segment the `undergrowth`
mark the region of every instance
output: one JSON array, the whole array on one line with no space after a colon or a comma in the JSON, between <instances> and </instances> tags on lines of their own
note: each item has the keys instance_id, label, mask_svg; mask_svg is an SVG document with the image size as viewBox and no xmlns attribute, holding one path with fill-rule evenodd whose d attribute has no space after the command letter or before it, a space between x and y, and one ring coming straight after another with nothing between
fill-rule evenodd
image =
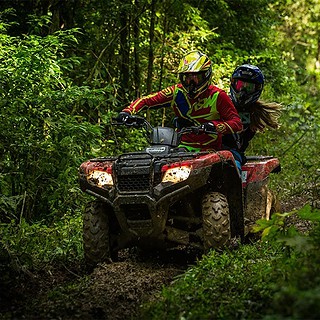
<instances>
[{"instance_id":1,"label":"undergrowth","mask_svg":"<svg viewBox=\"0 0 320 320\"><path fill-rule=\"evenodd\" d=\"M320 211L307 206L298 211L274 215L270 221L258 220L256 230L262 235L262 240L248 244L240 244L238 248L221 252L212 251L188 269L186 273L177 277L171 286L165 287L154 302L144 305L141 312L141 319L265 319L313 319L320 318L320 258L318 254L320 247ZM23 219L18 223L14 222L1 226L0 233L0 266L4 288L13 281L12 275L49 267L55 263L74 263L83 259L81 226L82 220L80 213L67 213L48 227L44 221L30 224ZM294 214L301 219L313 223L309 233L302 233L286 221Z\"/></svg>"},{"instance_id":2,"label":"undergrowth","mask_svg":"<svg viewBox=\"0 0 320 320\"><path fill-rule=\"evenodd\" d=\"M320 300L320 258L318 254L320 247L320 229L318 224L320 220L320 211L306 207L297 212L275 215L271 221L258 220L257 232L262 232L262 240L252 244L242 245L236 250L222 252L212 251L184 274L178 277L172 285L163 289L157 301L143 306L143 319L272 319L320 319L320 311L318 307ZM298 214L301 218L314 221L314 225L310 234L301 234L291 226L286 229L284 219L293 214Z\"/></svg>"},{"instance_id":3,"label":"undergrowth","mask_svg":"<svg viewBox=\"0 0 320 320\"><path fill-rule=\"evenodd\" d=\"M23 218L18 222L12 219L11 223L2 223L0 229L0 243L1 247L0 254L0 266L6 265L10 265L11 268L25 270L36 269L50 264L55 261L60 261L66 263L82 259L83 254L82 241L82 215L78 212L67 213L48 226L45 221L41 221L30 223Z\"/></svg>"}]
</instances>

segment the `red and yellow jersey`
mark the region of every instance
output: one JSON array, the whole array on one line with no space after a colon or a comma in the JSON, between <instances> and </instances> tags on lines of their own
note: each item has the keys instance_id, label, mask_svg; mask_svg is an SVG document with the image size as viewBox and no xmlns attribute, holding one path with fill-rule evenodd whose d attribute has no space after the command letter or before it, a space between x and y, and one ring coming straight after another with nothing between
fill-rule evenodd
<instances>
[{"instance_id":1,"label":"red and yellow jersey","mask_svg":"<svg viewBox=\"0 0 320 320\"><path fill-rule=\"evenodd\" d=\"M182 144L195 148L199 148L203 150L213 149L217 150L221 149L221 145L222 135L236 133L242 131L242 125L241 120L234 106L226 92L213 85L209 85L208 89L194 99L190 98L184 90L181 84L176 84L160 91L138 99L134 101L131 105L123 110L132 114L136 113L147 108L153 109L165 107L171 107L177 116L190 121L197 125L207 122L211 122L216 126L217 134L196 134L190 133L182 135Z\"/></svg>"}]
</instances>

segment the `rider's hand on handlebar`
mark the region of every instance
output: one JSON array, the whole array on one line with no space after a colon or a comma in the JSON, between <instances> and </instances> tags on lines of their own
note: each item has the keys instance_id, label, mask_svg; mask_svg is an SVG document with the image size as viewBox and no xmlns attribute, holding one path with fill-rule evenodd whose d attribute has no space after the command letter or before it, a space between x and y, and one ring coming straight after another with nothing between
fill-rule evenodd
<instances>
[{"instance_id":1,"label":"rider's hand on handlebar","mask_svg":"<svg viewBox=\"0 0 320 320\"><path fill-rule=\"evenodd\" d=\"M124 111L120 112L116 118L114 119L119 123L127 123L130 118L131 120L131 116L132 117L130 113L126 112L122 112Z\"/></svg>"},{"instance_id":2,"label":"rider's hand on handlebar","mask_svg":"<svg viewBox=\"0 0 320 320\"><path fill-rule=\"evenodd\" d=\"M144 125L145 125L146 121L143 117L139 117L136 115L131 115L129 112L121 111L116 118L112 118L117 122L113 124L123 124L129 127L140 128Z\"/></svg>"},{"instance_id":3,"label":"rider's hand on handlebar","mask_svg":"<svg viewBox=\"0 0 320 320\"><path fill-rule=\"evenodd\" d=\"M205 133L210 134L217 133L217 132L216 128L214 124L210 122L206 122L208 123L203 123L200 128L200 130L204 132Z\"/></svg>"}]
</instances>

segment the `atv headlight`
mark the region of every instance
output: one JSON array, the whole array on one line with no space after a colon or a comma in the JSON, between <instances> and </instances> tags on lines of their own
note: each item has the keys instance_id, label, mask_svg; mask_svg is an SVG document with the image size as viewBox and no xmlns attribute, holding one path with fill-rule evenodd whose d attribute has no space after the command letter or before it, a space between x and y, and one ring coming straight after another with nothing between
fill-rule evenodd
<instances>
[{"instance_id":1,"label":"atv headlight","mask_svg":"<svg viewBox=\"0 0 320 320\"><path fill-rule=\"evenodd\" d=\"M91 171L87 176L87 180L91 185L98 186L98 187L106 189L107 188L113 186L113 181L111 172L99 171L98 171L94 170L96 171Z\"/></svg>"},{"instance_id":2,"label":"atv headlight","mask_svg":"<svg viewBox=\"0 0 320 320\"><path fill-rule=\"evenodd\" d=\"M187 165L182 165L184 166L178 166L170 168L166 166L163 167L162 170L165 171L164 175L162 179L162 182L168 182L177 183L185 180L189 177L191 170L191 166Z\"/></svg>"}]
</instances>

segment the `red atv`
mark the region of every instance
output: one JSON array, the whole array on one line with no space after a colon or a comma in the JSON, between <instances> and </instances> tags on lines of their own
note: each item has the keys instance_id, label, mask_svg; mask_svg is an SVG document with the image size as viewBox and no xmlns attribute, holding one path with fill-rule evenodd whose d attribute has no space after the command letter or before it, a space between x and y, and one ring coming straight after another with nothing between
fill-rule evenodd
<instances>
[{"instance_id":1,"label":"red atv","mask_svg":"<svg viewBox=\"0 0 320 320\"><path fill-rule=\"evenodd\" d=\"M267 185L269 173L281 171L278 159L271 157L250 157L242 169L242 180L239 174L232 153L226 150L219 151L191 152L179 147L181 135L187 132L200 133L201 127L190 127L182 129L179 133L172 128L164 127L152 127L144 118L133 116L125 125L145 129L150 146L142 151L122 154L116 157L106 157L88 160L81 165L79 171L81 190L97 198L87 205L84 213L83 230L84 250L86 262L92 266L105 260L116 259L119 250L124 248L139 247L143 249L168 248L183 245L201 249L205 252L212 248L219 249L229 244L232 238L244 239L252 224L259 218L267 218L275 209L276 200Z\"/></svg>"}]
</instances>

